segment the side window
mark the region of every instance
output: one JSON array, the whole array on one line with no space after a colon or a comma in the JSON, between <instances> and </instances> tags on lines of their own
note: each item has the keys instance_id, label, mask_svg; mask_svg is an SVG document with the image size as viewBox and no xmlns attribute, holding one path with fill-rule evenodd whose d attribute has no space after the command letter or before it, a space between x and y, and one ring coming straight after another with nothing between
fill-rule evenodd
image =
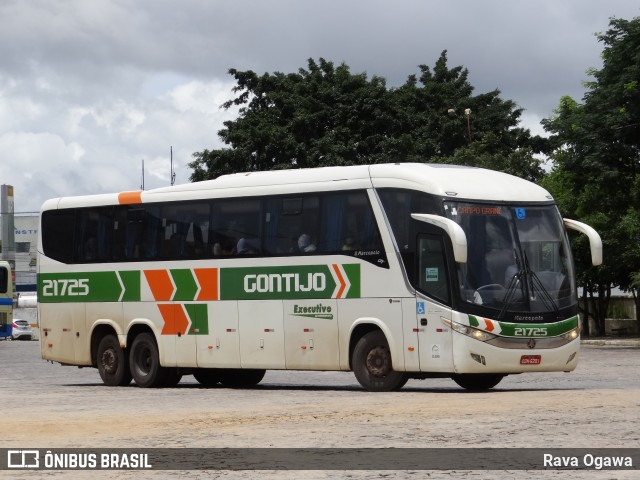
<instances>
[{"instance_id":1,"label":"side window","mask_svg":"<svg viewBox=\"0 0 640 480\"><path fill-rule=\"evenodd\" d=\"M318 248L321 252L328 253L350 255L369 262L379 267L388 268L388 264L375 217L366 191L354 191L352 192L338 192L327 194L323 199L321 222L321 229L322 233Z\"/></svg>"},{"instance_id":2,"label":"side window","mask_svg":"<svg viewBox=\"0 0 640 480\"><path fill-rule=\"evenodd\" d=\"M261 229L261 203L260 199L242 198L243 199L214 200L209 228L210 230L208 238L212 251L213 256L248 255L262 254Z\"/></svg>"},{"instance_id":3,"label":"side window","mask_svg":"<svg viewBox=\"0 0 640 480\"><path fill-rule=\"evenodd\" d=\"M45 255L57 261L68 264L73 262L73 247L74 243L73 239L75 216L75 210L71 209L66 209L62 210L50 210L43 212L41 221L42 233L42 247Z\"/></svg>"},{"instance_id":4,"label":"side window","mask_svg":"<svg viewBox=\"0 0 640 480\"><path fill-rule=\"evenodd\" d=\"M111 259L111 251L113 228L112 207L97 207L77 210L74 252L73 259L75 263L88 263L107 260Z\"/></svg>"},{"instance_id":5,"label":"side window","mask_svg":"<svg viewBox=\"0 0 640 480\"><path fill-rule=\"evenodd\" d=\"M419 291L446 304L450 304L450 294L447 268L443 240L441 236L431 235L420 235L418 238L418 258L417 287Z\"/></svg>"},{"instance_id":6,"label":"side window","mask_svg":"<svg viewBox=\"0 0 640 480\"><path fill-rule=\"evenodd\" d=\"M0 267L0 293L7 293L8 289L8 283L9 279L8 272L7 268L4 267Z\"/></svg>"},{"instance_id":7,"label":"side window","mask_svg":"<svg viewBox=\"0 0 640 480\"><path fill-rule=\"evenodd\" d=\"M160 258L166 259L201 258L210 256L208 244L210 213L210 204L203 202L196 203L186 203L168 204L149 211L147 218L149 225L149 242L154 244Z\"/></svg>"},{"instance_id":8,"label":"side window","mask_svg":"<svg viewBox=\"0 0 640 480\"><path fill-rule=\"evenodd\" d=\"M310 254L318 252L317 246L319 233L319 221L320 203L318 195L308 195L293 197L277 197L266 200L265 223L265 232L264 253L271 255Z\"/></svg>"}]
</instances>

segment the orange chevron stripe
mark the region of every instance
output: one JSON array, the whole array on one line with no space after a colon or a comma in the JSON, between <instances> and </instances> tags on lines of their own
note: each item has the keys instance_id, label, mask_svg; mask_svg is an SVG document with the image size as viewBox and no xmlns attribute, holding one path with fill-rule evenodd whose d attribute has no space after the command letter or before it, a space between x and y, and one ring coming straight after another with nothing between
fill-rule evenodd
<instances>
[{"instance_id":1,"label":"orange chevron stripe","mask_svg":"<svg viewBox=\"0 0 640 480\"><path fill-rule=\"evenodd\" d=\"M341 285L336 296L336 298L341 298L346 288L346 282L345 282L343 277L337 264L332 264L333 269L337 276Z\"/></svg>"},{"instance_id":2,"label":"orange chevron stripe","mask_svg":"<svg viewBox=\"0 0 640 480\"><path fill-rule=\"evenodd\" d=\"M218 268L202 268L200 269L194 269L193 271L201 288L196 300L199 301L209 301L218 300Z\"/></svg>"},{"instance_id":3,"label":"orange chevron stripe","mask_svg":"<svg viewBox=\"0 0 640 480\"><path fill-rule=\"evenodd\" d=\"M171 299L175 289L171 281L168 270L144 270L144 274L154 297L155 301L167 301Z\"/></svg>"},{"instance_id":4,"label":"orange chevron stripe","mask_svg":"<svg viewBox=\"0 0 640 480\"><path fill-rule=\"evenodd\" d=\"M189 324L189 320L185 314L184 310L181 304L158 304L158 308L164 321L164 324L160 335L176 335L180 334L182 335L186 334Z\"/></svg>"},{"instance_id":5,"label":"orange chevron stripe","mask_svg":"<svg viewBox=\"0 0 640 480\"><path fill-rule=\"evenodd\" d=\"M491 332L495 329L495 327L492 321L488 319L484 319L486 327L486 331Z\"/></svg>"}]
</instances>

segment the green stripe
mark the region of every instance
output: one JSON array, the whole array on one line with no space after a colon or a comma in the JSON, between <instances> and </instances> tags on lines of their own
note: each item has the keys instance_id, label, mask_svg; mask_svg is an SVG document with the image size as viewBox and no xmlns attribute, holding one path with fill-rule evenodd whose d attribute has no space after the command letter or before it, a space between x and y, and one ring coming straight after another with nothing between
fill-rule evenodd
<instances>
[{"instance_id":1,"label":"green stripe","mask_svg":"<svg viewBox=\"0 0 640 480\"><path fill-rule=\"evenodd\" d=\"M194 300L198 289L198 286L190 269L177 269L169 271L176 286L176 291L173 297L173 301L190 301Z\"/></svg>"},{"instance_id":2,"label":"green stripe","mask_svg":"<svg viewBox=\"0 0 640 480\"><path fill-rule=\"evenodd\" d=\"M526 337L527 335L516 334L516 329L527 331L531 329L545 329L546 334L540 335L541 330L537 330L535 337L553 337L562 335L578 327L579 323L578 315L558 322L550 323L511 323L500 321L493 321L499 324L501 332L497 335L511 337ZM468 315L470 327L480 328L480 323L478 318L472 315ZM482 326L481 329L486 330Z\"/></svg>"},{"instance_id":3,"label":"green stripe","mask_svg":"<svg viewBox=\"0 0 640 480\"><path fill-rule=\"evenodd\" d=\"M191 335L209 335L208 322L208 311L206 303L200 303L198 304L185 304L184 306L191 321L191 327L189 333Z\"/></svg>"}]
</instances>

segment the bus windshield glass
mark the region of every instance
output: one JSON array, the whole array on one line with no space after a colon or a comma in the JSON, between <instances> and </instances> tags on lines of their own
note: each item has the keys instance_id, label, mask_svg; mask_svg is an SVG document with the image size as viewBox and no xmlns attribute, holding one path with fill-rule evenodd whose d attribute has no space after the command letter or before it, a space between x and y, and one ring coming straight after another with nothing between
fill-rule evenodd
<instances>
[{"instance_id":1,"label":"bus windshield glass","mask_svg":"<svg viewBox=\"0 0 640 480\"><path fill-rule=\"evenodd\" d=\"M494 310L484 314L499 319L519 319L522 313L557 313L560 309L575 305L576 297L571 254L559 211L555 205L520 206L516 205L499 205L447 202L444 206L447 217L457 222L466 233L468 244L468 263L458 265L458 280L461 301Z\"/></svg>"}]
</instances>

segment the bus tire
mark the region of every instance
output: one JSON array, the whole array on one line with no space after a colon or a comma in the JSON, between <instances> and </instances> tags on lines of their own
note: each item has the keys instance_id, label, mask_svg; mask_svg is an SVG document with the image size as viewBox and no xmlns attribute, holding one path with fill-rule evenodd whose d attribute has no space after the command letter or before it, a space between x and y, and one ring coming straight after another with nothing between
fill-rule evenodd
<instances>
[{"instance_id":1,"label":"bus tire","mask_svg":"<svg viewBox=\"0 0 640 480\"><path fill-rule=\"evenodd\" d=\"M365 334L357 343L353 352L352 361L353 370L357 380L366 390L379 392L386 391L393 391L401 389L407 383L408 377L404 372L394 371L392 367L392 359L387 340L384 334L381 331L377 330Z\"/></svg>"},{"instance_id":2,"label":"bus tire","mask_svg":"<svg viewBox=\"0 0 640 480\"><path fill-rule=\"evenodd\" d=\"M178 368L167 368L166 371L167 371L163 386L171 388L177 386L181 380L183 375L180 372Z\"/></svg>"},{"instance_id":3,"label":"bus tire","mask_svg":"<svg viewBox=\"0 0 640 480\"><path fill-rule=\"evenodd\" d=\"M266 370L262 369L225 369L221 371L221 382L224 386L234 388L243 388L255 386L265 377Z\"/></svg>"},{"instance_id":4,"label":"bus tire","mask_svg":"<svg viewBox=\"0 0 640 480\"><path fill-rule=\"evenodd\" d=\"M504 375L498 374L458 374L451 377L453 381L461 387L471 391L483 391L488 390L496 386L504 377Z\"/></svg>"},{"instance_id":5,"label":"bus tire","mask_svg":"<svg viewBox=\"0 0 640 480\"><path fill-rule=\"evenodd\" d=\"M138 386L145 388L159 387L164 386L168 375L168 370L160 365L158 348L155 339L152 334L144 332L136 336L131 347L129 361L132 376Z\"/></svg>"},{"instance_id":6,"label":"bus tire","mask_svg":"<svg viewBox=\"0 0 640 480\"><path fill-rule=\"evenodd\" d=\"M210 368L197 368L193 373L194 378L202 385L208 387L212 387L218 384L221 380L221 376L220 369Z\"/></svg>"},{"instance_id":7,"label":"bus tire","mask_svg":"<svg viewBox=\"0 0 640 480\"><path fill-rule=\"evenodd\" d=\"M122 349L116 336L110 333L101 339L96 352L96 364L101 378L104 384L108 386L126 386L131 382L132 377L126 352Z\"/></svg>"}]
</instances>

